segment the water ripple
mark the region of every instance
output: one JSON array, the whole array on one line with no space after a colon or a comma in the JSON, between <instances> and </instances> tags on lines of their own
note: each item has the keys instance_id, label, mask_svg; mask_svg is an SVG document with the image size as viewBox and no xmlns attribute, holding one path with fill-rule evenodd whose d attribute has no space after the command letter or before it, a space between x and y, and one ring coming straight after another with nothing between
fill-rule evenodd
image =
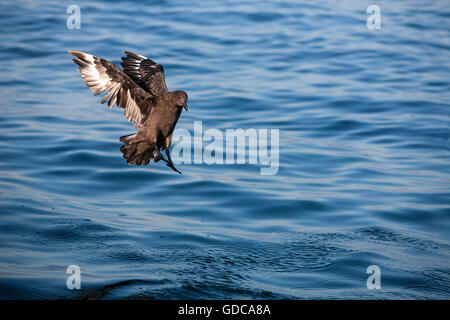
<instances>
[{"instance_id":1,"label":"water ripple","mask_svg":"<svg viewBox=\"0 0 450 320\"><path fill-rule=\"evenodd\" d=\"M2 1L0 9L0 93L5 111L0 118L0 298L59 299L189 299L193 298L246 299L350 298L359 299L449 299L450 138L449 89L449 7L443 0L382 3L382 29L369 31L366 26L366 7L372 3L282 1L261 3L256 0L217 2L167 0L148 3L79 2L82 14L81 30L66 29L66 4L52 1L34 2ZM189 95L189 112L183 113L178 128L192 129L193 121L202 120L204 128L280 128L280 169L276 176L261 176L256 165L179 165L184 175L175 175L160 163L143 168L129 167L120 154L118 137L135 132L118 109L107 110L84 86L66 50L84 50L119 64L122 50L141 52L164 65L169 89L185 89ZM80 265L83 291L65 290L67 265ZM382 269L382 290L366 289L366 268L374 263Z\"/></svg>"}]
</instances>

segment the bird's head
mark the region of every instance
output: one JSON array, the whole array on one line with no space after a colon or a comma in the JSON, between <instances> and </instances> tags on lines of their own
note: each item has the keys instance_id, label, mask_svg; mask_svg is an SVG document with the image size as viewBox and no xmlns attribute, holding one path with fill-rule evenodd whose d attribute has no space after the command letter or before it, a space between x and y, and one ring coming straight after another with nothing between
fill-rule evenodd
<instances>
[{"instance_id":1,"label":"bird's head","mask_svg":"<svg viewBox=\"0 0 450 320\"><path fill-rule=\"evenodd\" d=\"M173 92L172 93L172 97L174 101L176 107L183 107L187 112L188 108L187 103L188 95L183 91L175 91Z\"/></svg>"}]
</instances>

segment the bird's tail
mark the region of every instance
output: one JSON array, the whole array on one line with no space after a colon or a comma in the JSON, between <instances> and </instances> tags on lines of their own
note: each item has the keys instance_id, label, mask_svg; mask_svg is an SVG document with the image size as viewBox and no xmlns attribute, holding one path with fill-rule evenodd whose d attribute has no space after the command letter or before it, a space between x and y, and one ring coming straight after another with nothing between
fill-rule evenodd
<instances>
[{"instance_id":1,"label":"bird's tail","mask_svg":"<svg viewBox=\"0 0 450 320\"><path fill-rule=\"evenodd\" d=\"M120 141L125 143L120 149L123 154L123 156L127 161L128 164L133 165L147 165L154 157L155 151L157 151L155 144L150 142L147 140L136 139L136 134L120 137Z\"/></svg>"}]
</instances>

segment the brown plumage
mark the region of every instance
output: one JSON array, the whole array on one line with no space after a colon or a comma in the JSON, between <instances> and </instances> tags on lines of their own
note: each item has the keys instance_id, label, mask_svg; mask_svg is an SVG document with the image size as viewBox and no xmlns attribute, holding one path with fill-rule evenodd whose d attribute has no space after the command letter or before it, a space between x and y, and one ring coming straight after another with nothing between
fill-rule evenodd
<instances>
[{"instance_id":1,"label":"brown plumage","mask_svg":"<svg viewBox=\"0 0 450 320\"><path fill-rule=\"evenodd\" d=\"M102 104L106 102L110 108L115 104L124 110L125 117L134 124L138 131L137 133L121 137L120 141L124 143L120 150L127 161L130 165L147 165L152 159L156 162L162 160L176 172L181 173L174 166L170 157L169 149L173 131L181 113L183 106L187 111L187 94L183 91L177 91L169 92L165 83L164 71L162 66L143 56L135 53L124 51L127 57L122 57L122 63L123 71L107 60L80 51L69 51L70 54L76 56L73 60L79 67L78 69L83 79L92 92L96 95L107 91L101 102ZM167 160L162 155L159 150L166 150Z\"/></svg>"}]
</instances>

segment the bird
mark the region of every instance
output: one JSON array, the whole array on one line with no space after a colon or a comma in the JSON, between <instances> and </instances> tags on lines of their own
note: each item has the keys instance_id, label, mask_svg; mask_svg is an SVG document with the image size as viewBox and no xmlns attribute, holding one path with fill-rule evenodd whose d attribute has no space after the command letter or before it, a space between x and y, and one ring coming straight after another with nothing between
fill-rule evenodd
<instances>
[{"instance_id":1,"label":"bird","mask_svg":"<svg viewBox=\"0 0 450 320\"><path fill-rule=\"evenodd\" d=\"M129 165L146 165L152 160L156 162L163 160L168 167L181 174L171 160L169 148L171 144L173 132L183 108L188 111L187 101L188 97L186 92L180 90L169 91L166 85L163 66L140 54L126 51L121 63L123 70L105 59L80 51L67 51L76 58L71 59L78 65L78 69L85 83L95 95L107 92L101 100L101 104L107 103L110 109L116 104L119 108L123 108L125 118L134 124L138 132L124 136L119 139L123 144L120 150ZM164 149L167 159L161 154Z\"/></svg>"}]
</instances>

